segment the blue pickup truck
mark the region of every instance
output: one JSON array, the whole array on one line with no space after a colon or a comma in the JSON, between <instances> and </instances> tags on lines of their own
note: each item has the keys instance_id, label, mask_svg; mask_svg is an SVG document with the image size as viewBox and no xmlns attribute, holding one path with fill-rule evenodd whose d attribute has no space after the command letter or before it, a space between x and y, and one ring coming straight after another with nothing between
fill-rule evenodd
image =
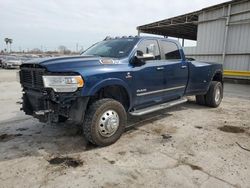
<instances>
[{"instance_id":1,"label":"blue pickup truck","mask_svg":"<svg viewBox=\"0 0 250 188\"><path fill-rule=\"evenodd\" d=\"M223 97L223 72L222 65L205 62L190 61L186 59L183 51L180 45L177 41L166 38L150 37L137 37L107 38L100 42L93 45L85 51L79 56L39 59L30 61L21 65L20 70L20 80L23 90L23 98L22 109L27 115L31 115L43 122L63 122L67 120L74 121L83 127L83 132L86 139L96 145L102 146L106 146L111 144L118 140L124 131L126 125L128 113L134 116L139 116L186 102L187 100L186 96L190 96L195 95L198 104L213 107L219 106Z\"/></svg>"}]
</instances>

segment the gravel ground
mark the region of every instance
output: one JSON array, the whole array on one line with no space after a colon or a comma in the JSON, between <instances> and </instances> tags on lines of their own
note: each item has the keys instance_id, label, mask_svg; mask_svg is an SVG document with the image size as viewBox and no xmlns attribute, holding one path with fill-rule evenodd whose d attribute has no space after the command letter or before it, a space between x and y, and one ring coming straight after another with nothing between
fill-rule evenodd
<instances>
[{"instance_id":1,"label":"gravel ground","mask_svg":"<svg viewBox=\"0 0 250 188\"><path fill-rule=\"evenodd\" d=\"M75 125L69 124L51 125L43 124L19 111L20 105L21 89L15 78L16 70L0 70L0 187L121 187L221 187L250 187L250 111L250 85L243 85L225 84L225 97L220 107L215 109L196 105L192 97L188 103L139 118L129 117L128 129L118 142L108 147L98 148L87 143L81 135L81 130Z\"/></svg>"}]
</instances>

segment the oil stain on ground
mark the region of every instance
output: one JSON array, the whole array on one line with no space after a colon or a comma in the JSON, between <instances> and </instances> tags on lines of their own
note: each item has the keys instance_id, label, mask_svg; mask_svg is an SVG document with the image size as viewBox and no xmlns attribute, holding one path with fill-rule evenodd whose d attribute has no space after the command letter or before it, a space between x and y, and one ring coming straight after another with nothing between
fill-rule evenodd
<instances>
[{"instance_id":1,"label":"oil stain on ground","mask_svg":"<svg viewBox=\"0 0 250 188\"><path fill-rule=\"evenodd\" d=\"M199 166L191 164L188 164L188 166L190 166L192 170L198 170L202 171L203 169Z\"/></svg>"},{"instance_id":2,"label":"oil stain on ground","mask_svg":"<svg viewBox=\"0 0 250 188\"><path fill-rule=\"evenodd\" d=\"M163 140L169 140L173 137L171 135L167 134L163 134L161 135Z\"/></svg>"},{"instance_id":3,"label":"oil stain on ground","mask_svg":"<svg viewBox=\"0 0 250 188\"><path fill-rule=\"evenodd\" d=\"M0 142L6 142L15 138L16 137L22 136L22 134L1 134L0 137Z\"/></svg>"},{"instance_id":4,"label":"oil stain on ground","mask_svg":"<svg viewBox=\"0 0 250 188\"><path fill-rule=\"evenodd\" d=\"M177 165L177 166L181 165L185 165L189 166L192 170L196 170L203 171L203 168L199 166L183 161L180 161Z\"/></svg>"},{"instance_id":5,"label":"oil stain on ground","mask_svg":"<svg viewBox=\"0 0 250 188\"><path fill-rule=\"evenodd\" d=\"M107 161L111 164L115 164L115 161L114 160L110 160L105 157L102 158Z\"/></svg>"},{"instance_id":6,"label":"oil stain on ground","mask_svg":"<svg viewBox=\"0 0 250 188\"><path fill-rule=\"evenodd\" d=\"M69 157L57 157L53 158L47 161L52 165L65 165L67 167L71 167L75 168L79 166L82 166L83 165L83 161L79 160L80 159L76 159Z\"/></svg>"},{"instance_id":7,"label":"oil stain on ground","mask_svg":"<svg viewBox=\"0 0 250 188\"><path fill-rule=\"evenodd\" d=\"M29 129L27 128L20 128L16 129L16 131L24 131Z\"/></svg>"},{"instance_id":8,"label":"oil stain on ground","mask_svg":"<svg viewBox=\"0 0 250 188\"><path fill-rule=\"evenodd\" d=\"M226 125L224 126L218 128L218 129L224 132L233 133L243 133L246 131L242 128L234 126L230 126Z\"/></svg>"}]
</instances>

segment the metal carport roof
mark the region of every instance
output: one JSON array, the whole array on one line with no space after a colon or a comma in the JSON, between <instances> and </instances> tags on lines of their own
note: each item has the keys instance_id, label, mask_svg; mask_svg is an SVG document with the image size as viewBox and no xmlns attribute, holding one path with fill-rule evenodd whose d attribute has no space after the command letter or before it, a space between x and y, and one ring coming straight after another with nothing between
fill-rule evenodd
<instances>
[{"instance_id":1,"label":"metal carport roof","mask_svg":"<svg viewBox=\"0 0 250 188\"><path fill-rule=\"evenodd\" d=\"M198 14L200 12L196 11L198 12L194 12L187 14L167 19L152 23L140 26L137 27L138 32L140 32L152 34L156 34L165 36L169 36L178 38L182 38L186 39L195 40L197 39L197 34Z\"/></svg>"},{"instance_id":2,"label":"metal carport roof","mask_svg":"<svg viewBox=\"0 0 250 188\"><path fill-rule=\"evenodd\" d=\"M167 19L166 19L152 23L140 26L137 27L138 32L141 33L145 33L154 34L173 37L180 38L184 39L197 40L198 19L199 14L204 11L207 11L219 8L225 6L229 4L234 4L241 2L248 1L250 0L232 0L223 3L208 7L201 10L186 14Z\"/></svg>"}]
</instances>

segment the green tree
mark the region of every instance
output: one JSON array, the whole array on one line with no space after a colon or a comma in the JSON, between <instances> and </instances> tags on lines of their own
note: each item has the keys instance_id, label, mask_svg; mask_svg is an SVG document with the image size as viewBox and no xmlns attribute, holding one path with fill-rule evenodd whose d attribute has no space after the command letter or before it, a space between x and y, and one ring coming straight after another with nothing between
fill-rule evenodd
<instances>
[{"instance_id":1,"label":"green tree","mask_svg":"<svg viewBox=\"0 0 250 188\"><path fill-rule=\"evenodd\" d=\"M8 52L8 43L9 45L9 52L11 52L11 44L13 43L13 39L7 38L4 39L4 40L6 44L6 48Z\"/></svg>"}]
</instances>

